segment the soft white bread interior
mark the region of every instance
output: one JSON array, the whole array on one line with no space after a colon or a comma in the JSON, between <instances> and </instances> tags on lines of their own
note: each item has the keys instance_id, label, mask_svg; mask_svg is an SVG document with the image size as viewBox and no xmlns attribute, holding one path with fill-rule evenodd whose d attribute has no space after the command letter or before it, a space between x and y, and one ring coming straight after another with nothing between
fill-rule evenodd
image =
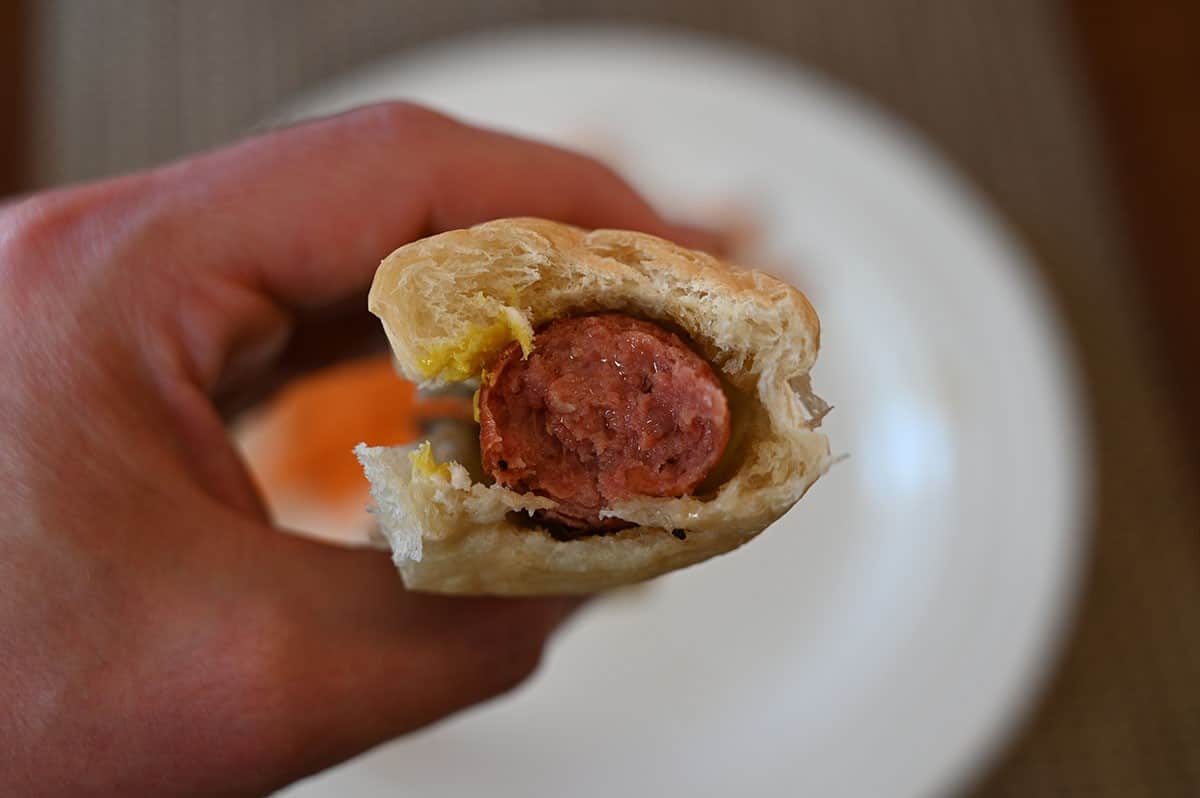
<instances>
[{"instance_id":1,"label":"soft white bread interior","mask_svg":"<svg viewBox=\"0 0 1200 798\"><path fill-rule=\"evenodd\" d=\"M360 446L355 450L370 481L379 524L408 588L430 592L513 595L581 593L643 580L734 549L749 540L786 512L830 465L827 437L815 430L828 407L810 390L809 374L819 348L819 320L802 292L764 273L736 268L715 258L645 234L612 230L587 231L539 219L506 219L437 235L402 247L383 260L370 291L369 307L382 321L402 374L429 387L460 382L476 385L481 371L513 339L529 350L535 328L558 317L602 311L623 312L682 332L721 377L730 401L732 436L723 459L694 497L637 499L619 503L602 513L637 525L615 533L559 541L532 517L533 511L554 507L553 500L496 486L462 464L476 462L462 440L447 449Z\"/></svg>"}]
</instances>

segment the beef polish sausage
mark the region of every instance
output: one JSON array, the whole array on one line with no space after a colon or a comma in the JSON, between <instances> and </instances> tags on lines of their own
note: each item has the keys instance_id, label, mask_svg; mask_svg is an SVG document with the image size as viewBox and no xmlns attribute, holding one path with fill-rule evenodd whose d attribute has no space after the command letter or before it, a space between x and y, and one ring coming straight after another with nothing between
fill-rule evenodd
<instances>
[{"instance_id":1,"label":"beef polish sausage","mask_svg":"<svg viewBox=\"0 0 1200 798\"><path fill-rule=\"evenodd\" d=\"M484 469L499 484L517 491L531 491L558 501L558 509L544 513L546 519L577 530L603 530L629 525L616 519L601 520L599 511L614 502L640 496L677 498L693 491L715 467L729 440L730 418L727 398L710 365L674 334L650 322L617 313L561 318L541 328L535 335L533 352L526 359L515 342L502 352L486 372L479 395L480 439Z\"/></svg>"}]
</instances>

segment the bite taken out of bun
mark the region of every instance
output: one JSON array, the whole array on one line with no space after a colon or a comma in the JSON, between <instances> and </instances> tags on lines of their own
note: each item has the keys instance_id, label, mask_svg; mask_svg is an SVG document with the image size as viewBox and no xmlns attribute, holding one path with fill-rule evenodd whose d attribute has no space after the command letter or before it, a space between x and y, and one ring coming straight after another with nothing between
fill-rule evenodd
<instances>
[{"instance_id":1,"label":"bite taken out of bun","mask_svg":"<svg viewBox=\"0 0 1200 798\"><path fill-rule=\"evenodd\" d=\"M828 440L815 429L828 408L810 389L809 374L819 348L819 320L803 293L779 280L645 234L614 230L586 231L541 219L503 219L417 241L395 251L380 264L370 292L369 307L382 321L402 375L429 388L462 383L473 389L506 349L511 363L532 357L541 331L557 319L613 313L653 323L704 359L718 378L728 404L728 442L714 468L689 496L622 495L604 503L598 514L606 526L595 533L565 537L554 519L561 503L544 491L511 489L481 469L478 434L453 437L450 445L383 448L360 444L355 450L371 483L377 519L407 587L419 591L464 594L526 595L592 592L642 580L727 552L749 541L794 505L831 463Z\"/></svg>"}]
</instances>

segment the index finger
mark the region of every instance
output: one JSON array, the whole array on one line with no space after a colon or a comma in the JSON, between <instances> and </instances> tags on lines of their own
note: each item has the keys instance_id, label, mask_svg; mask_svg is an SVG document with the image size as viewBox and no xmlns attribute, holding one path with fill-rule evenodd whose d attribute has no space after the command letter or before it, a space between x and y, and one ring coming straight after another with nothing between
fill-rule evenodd
<instances>
[{"instance_id":1,"label":"index finger","mask_svg":"<svg viewBox=\"0 0 1200 798\"><path fill-rule=\"evenodd\" d=\"M505 216L541 216L582 226L636 229L705 248L716 244L694 229L670 225L613 171L592 159L551 146L466 125L420 106L391 102L273 132L210 155L186 161L160 171L162 181L188 190L174 195L172 211L204 236L203 246L213 265L228 275L260 286L287 305L320 304L364 288L381 258L397 246L424 235Z\"/></svg>"}]
</instances>

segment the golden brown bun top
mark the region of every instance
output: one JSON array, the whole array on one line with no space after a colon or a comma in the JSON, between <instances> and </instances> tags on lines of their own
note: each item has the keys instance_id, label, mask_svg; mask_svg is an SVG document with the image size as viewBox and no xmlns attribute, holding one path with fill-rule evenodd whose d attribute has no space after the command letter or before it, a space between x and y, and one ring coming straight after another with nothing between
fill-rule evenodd
<instances>
[{"instance_id":1,"label":"golden brown bun top","mask_svg":"<svg viewBox=\"0 0 1200 798\"><path fill-rule=\"evenodd\" d=\"M495 220L469 229L443 233L399 248L382 262L370 291L369 308L381 319L403 374L421 383L459 382L477 377L482 367L513 339L528 345L535 327L560 316L605 310L621 312L676 326L689 335L701 353L737 387L749 390L768 367L780 371L772 376L786 380L808 374L819 349L819 320L802 292L765 273L733 267L713 257L647 234L614 230L584 231L574 227L535 218Z\"/></svg>"}]
</instances>

